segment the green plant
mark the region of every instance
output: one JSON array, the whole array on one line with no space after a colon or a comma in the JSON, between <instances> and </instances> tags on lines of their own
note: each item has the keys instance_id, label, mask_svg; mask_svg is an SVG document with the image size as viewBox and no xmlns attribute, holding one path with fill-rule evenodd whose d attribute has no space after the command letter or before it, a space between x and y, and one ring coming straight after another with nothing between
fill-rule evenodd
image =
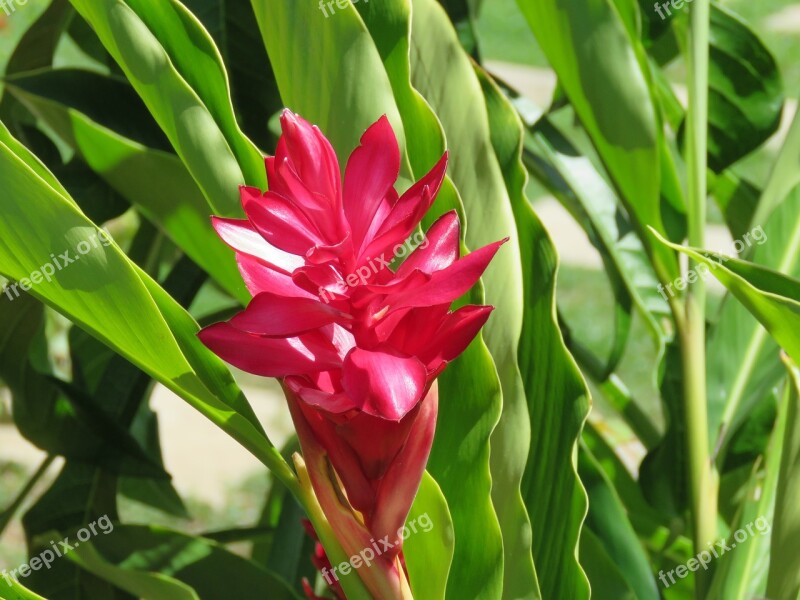
<instances>
[{"instance_id":1,"label":"green plant","mask_svg":"<svg viewBox=\"0 0 800 600\"><path fill-rule=\"evenodd\" d=\"M20 433L50 455L67 459L55 481L22 516L31 559L105 515L115 524L113 535L97 537L18 584L0 578L0 597L89 598L300 598L305 577L320 595L328 586L315 567L351 561L352 546L326 504L342 492L332 468L302 437L305 463L295 442L276 449L227 367L196 337L200 327L227 319L251 300L232 253L216 237L207 216L242 217L237 187L268 188L262 156L276 154L277 116L285 106L320 127L343 164L367 128L385 114L401 150L397 192L404 192L449 151L449 167L422 229L454 210L462 222L462 252L510 237L482 278L457 304L491 304L497 308L480 336L438 378L439 416L426 470L407 523L430 517L432 529L406 540L403 554L414 598L704 598L797 597L799 586L795 529L797 472L800 257L800 118L796 118L766 181L748 181L739 167L776 133L784 105L780 72L770 52L742 19L718 4L697 0L662 21L647 2L628 0L518 0L517 27L526 21L559 84L550 107L535 107L481 66L480 11L492 11L491 2L410 0L340 3L325 11L313 0L52 0L21 38L7 62L0 112L0 273L10 281L0 297L0 376L13 393L13 418ZM120 493L179 519L187 512L162 463L157 417L147 405L154 381L165 385L249 450L272 474L261 520L214 536L119 521ZM586 232L602 258L613 307L606 315L612 337L600 355L557 303L558 256L548 233L524 194L529 175L561 202ZM625 384L619 365L641 329L650 340L660 366L644 366L659 398L638 398ZM715 202L739 254L731 259L704 249L708 201ZM70 319L68 369L52 365L52 310ZM371 598L358 568L341 575L342 592L349 598ZM688 77L688 110L684 109L666 69L682 62ZM705 561L717 541L748 530L748 544ZM729 290L717 308L707 303L706 274L715 275ZM647 456L632 469L619 444L619 431ZM34 486L27 484L0 522L0 532ZM330 476L330 497L311 487L310 477ZM326 555L304 531L302 518L309 519ZM603 407L591 414L588 381ZM230 547L244 540L254 544L244 557Z\"/></svg>"}]
</instances>

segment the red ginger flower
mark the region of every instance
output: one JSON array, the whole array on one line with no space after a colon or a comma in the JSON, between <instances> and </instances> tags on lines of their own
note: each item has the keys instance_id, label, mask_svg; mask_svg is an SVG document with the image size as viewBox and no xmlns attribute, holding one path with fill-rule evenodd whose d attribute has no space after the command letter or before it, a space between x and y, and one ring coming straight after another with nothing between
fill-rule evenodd
<instances>
[{"instance_id":1,"label":"red ginger flower","mask_svg":"<svg viewBox=\"0 0 800 600\"><path fill-rule=\"evenodd\" d=\"M350 535L349 547L356 553L366 537L390 542L383 560L394 560L403 543L399 536L421 480L433 440L438 400L434 378L473 341L493 307L468 305L450 312L450 305L477 282L504 239L460 258L460 224L455 210L445 214L431 226L424 241L394 270L389 266L397 256L406 255L407 242L434 201L446 174L447 154L429 172L400 197L394 188L402 162L397 140L385 115L369 128L347 162L343 185L336 155L321 131L287 110L281 115L282 133L274 157L266 158L269 192L243 186L239 191L247 220L212 218L219 236L235 250L239 268L253 298L247 309L227 321L202 330L199 337L211 350L231 364L250 373L282 379L304 454L328 455L350 504L359 514L367 531L348 535L332 507L319 500L339 539ZM309 468L316 494L324 497L322 474Z\"/></svg>"}]
</instances>

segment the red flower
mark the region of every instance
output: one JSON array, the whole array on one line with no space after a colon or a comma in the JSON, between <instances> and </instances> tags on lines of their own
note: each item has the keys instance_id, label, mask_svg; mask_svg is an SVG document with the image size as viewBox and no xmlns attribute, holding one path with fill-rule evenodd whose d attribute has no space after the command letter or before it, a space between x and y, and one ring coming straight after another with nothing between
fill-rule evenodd
<instances>
[{"instance_id":1,"label":"red flower","mask_svg":"<svg viewBox=\"0 0 800 600\"><path fill-rule=\"evenodd\" d=\"M306 460L312 448L329 457L349 502L373 540L388 539L392 547L382 559L392 561L401 550L399 535L419 485L433 441L438 399L434 381L448 363L465 349L486 321L493 307L469 305L450 312L450 305L477 282L504 239L460 258L460 223L454 210L437 219L423 239L417 228L438 193L445 176L447 155L400 197L394 188L402 162L397 141L386 116L380 119L365 132L347 164L342 185L337 157L321 131L287 110L281 118L283 132L274 157L265 159L270 191L244 187L239 190L247 220L213 218L219 236L236 251L239 268L254 299L245 310L228 321L201 330L200 338L211 350L236 367L258 375L282 378ZM309 468L316 495L322 495L323 475ZM343 532L329 508L326 513L340 539ZM418 247L409 253L411 234Z\"/></svg>"}]
</instances>

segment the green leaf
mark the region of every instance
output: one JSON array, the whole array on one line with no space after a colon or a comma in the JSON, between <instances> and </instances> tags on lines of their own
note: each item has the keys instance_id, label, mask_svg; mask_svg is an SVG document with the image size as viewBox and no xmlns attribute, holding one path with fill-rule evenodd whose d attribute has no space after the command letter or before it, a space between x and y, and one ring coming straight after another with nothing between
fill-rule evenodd
<instances>
[{"instance_id":1,"label":"green leaf","mask_svg":"<svg viewBox=\"0 0 800 600\"><path fill-rule=\"evenodd\" d=\"M662 526L662 519L655 509L647 503L637 482L628 468L621 460L615 449L619 445L613 445L613 441L606 438L607 429L602 421L596 424L588 421L582 433L582 442L602 469L603 475L610 483L614 492L619 498L623 505L628 517L641 539L651 541L666 531Z\"/></svg>"},{"instance_id":2,"label":"green leaf","mask_svg":"<svg viewBox=\"0 0 800 600\"><path fill-rule=\"evenodd\" d=\"M333 17L327 18L316 3L285 0L253 0L252 5L270 60L284 105L320 127L335 149L343 166L344 160L357 145L364 130L385 113L393 127L401 148L405 146L406 137L389 81L372 37L353 6L338 10Z\"/></svg>"},{"instance_id":3,"label":"green leaf","mask_svg":"<svg viewBox=\"0 0 800 600\"><path fill-rule=\"evenodd\" d=\"M586 157L580 156L578 152L549 119L541 118L533 128L533 138L525 147L526 165L569 211L586 232L590 240L600 253L616 299L615 305L617 329L611 355L599 376L601 382L615 369L624 351L633 307L637 307L661 352L666 334L656 320L669 313L667 302L658 294L658 282L639 238L632 230L627 218L620 210L615 192Z\"/></svg>"},{"instance_id":4,"label":"green leaf","mask_svg":"<svg viewBox=\"0 0 800 600\"><path fill-rule=\"evenodd\" d=\"M257 27L251 3L237 0L189 0L184 3L188 9L202 21L214 39L229 71L232 96L244 132L265 149L275 144L268 127L268 118L279 111L282 106L274 75Z\"/></svg>"},{"instance_id":5,"label":"green leaf","mask_svg":"<svg viewBox=\"0 0 800 600\"><path fill-rule=\"evenodd\" d=\"M45 599L27 589L22 585L12 579L9 581L4 577L0 579L0 599L7 600L45 600Z\"/></svg>"},{"instance_id":6,"label":"green leaf","mask_svg":"<svg viewBox=\"0 0 800 600\"><path fill-rule=\"evenodd\" d=\"M53 263L53 276L34 285L30 293L56 308L82 327L181 396L271 467L288 483L294 480L289 468L269 441L227 368L196 337L198 325L161 287L131 263L117 246L98 236L98 228L81 214L71 199L62 195L36 174L25 162L36 164L30 155L17 158L5 144L0 144L0 179L8 193L0 202L5 217L0 225L0 272L15 280L24 279ZM73 262L55 264L52 255L69 252ZM26 203L15 202L22 197Z\"/></svg>"},{"instance_id":7,"label":"green leaf","mask_svg":"<svg viewBox=\"0 0 800 600\"><path fill-rule=\"evenodd\" d=\"M446 596L447 582L455 545L453 525L445 497L435 480L426 471L406 522L409 535L403 546L412 591L415 600L444 600Z\"/></svg>"},{"instance_id":8,"label":"green leaf","mask_svg":"<svg viewBox=\"0 0 800 600\"><path fill-rule=\"evenodd\" d=\"M585 567L587 576L591 584L593 594L600 598L614 598L614 600L636 600L637 596L631 589L620 567L609 555L599 538L589 529L584 529L581 534L580 561Z\"/></svg>"},{"instance_id":9,"label":"green leaf","mask_svg":"<svg viewBox=\"0 0 800 600\"><path fill-rule=\"evenodd\" d=\"M85 569L110 581L133 594L143 595L144 586L154 586L147 598L172 600L171 592L180 592L179 598L213 600L268 598L278 600L300 600L302 596L291 591L288 584L254 563L228 551L210 540L192 537L166 528L124 525L116 525L108 535L95 536L89 543L82 544L67 556Z\"/></svg>"},{"instance_id":10,"label":"green leaf","mask_svg":"<svg viewBox=\"0 0 800 600\"><path fill-rule=\"evenodd\" d=\"M711 10L710 37L710 57L708 81L709 89L709 123L708 156L709 167L716 172L720 172L753 151L775 133L779 127L783 103L782 83L776 60L765 45L739 15L716 3Z\"/></svg>"},{"instance_id":11,"label":"green leaf","mask_svg":"<svg viewBox=\"0 0 800 600\"><path fill-rule=\"evenodd\" d=\"M533 554L543 598L587 598L589 593L586 577L577 560L577 546L587 506L586 493L577 476L576 445L589 408L588 390L579 370L566 348L556 318L555 288L558 257L549 235L523 194L527 176L520 160L522 145L521 124L512 107L489 78L478 71L488 111L492 146L503 175L516 224L522 269L523 319L518 351L519 368L522 373L532 436L522 486L523 497L533 525Z\"/></svg>"},{"instance_id":12,"label":"green leaf","mask_svg":"<svg viewBox=\"0 0 800 600\"><path fill-rule=\"evenodd\" d=\"M659 600L659 590L650 568L650 560L642 545L614 488L605 476L596 460L587 449L583 448L579 454L579 473L589 495L589 510L585 525L594 535L633 593L633 597L639 600ZM582 563L591 576L593 569L584 559ZM595 582L590 578L594 593L599 594Z\"/></svg>"},{"instance_id":13,"label":"green leaf","mask_svg":"<svg viewBox=\"0 0 800 600\"><path fill-rule=\"evenodd\" d=\"M266 174L261 153L243 133L236 122L227 73L220 54L211 37L198 19L177 0L154 3L149 0L126 0L127 4L149 29L156 40L162 45L175 69L197 95L215 120L237 160L248 183L266 189ZM132 62L131 67L140 65Z\"/></svg>"},{"instance_id":14,"label":"green leaf","mask_svg":"<svg viewBox=\"0 0 800 600\"><path fill-rule=\"evenodd\" d=\"M796 361L800 357L800 282L775 271L758 265L700 249L684 247L668 242L653 232L663 243L686 254L695 260L707 266L709 270L761 323L784 350Z\"/></svg>"},{"instance_id":15,"label":"green leaf","mask_svg":"<svg viewBox=\"0 0 800 600\"><path fill-rule=\"evenodd\" d=\"M677 259L669 249L655 245L643 235L646 227L651 226L662 234L666 232L662 215L660 198L662 158L660 152L662 145L660 127L653 103L647 74L640 65L638 51L634 45L619 14L607 0L590 0L580 4L558 0L518 0L519 5L580 120L592 140L651 256L660 275L670 280L678 275Z\"/></svg>"},{"instance_id":16,"label":"green leaf","mask_svg":"<svg viewBox=\"0 0 800 600\"><path fill-rule=\"evenodd\" d=\"M441 122L450 152L449 174L464 202L466 246L476 248L508 236L512 241L500 251L482 278L485 285L485 301L497 308L482 332L496 366L503 396L503 409L500 421L492 436L492 497L503 535L504 559L503 593L516 598L533 598L538 596L536 572L531 555L530 519L525 509L520 489L531 437L530 424L524 386L517 360L517 348L522 330L523 278L519 243L509 194L522 194L524 182L509 190L498 158L495 154L489 117L479 80L468 57L461 48L457 36L441 6L432 0L415 0L413 4L411 39L411 76L413 85L428 101Z\"/></svg>"},{"instance_id":17,"label":"green leaf","mask_svg":"<svg viewBox=\"0 0 800 600\"><path fill-rule=\"evenodd\" d=\"M797 598L800 593L800 547L798 543L800 528L800 509L797 503L798 494L800 494L800 372L796 363L786 358L785 363L789 373L786 392L786 428L784 432L780 467L775 503L767 593L771 598Z\"/></svg>"},{"instance_id":18,"label":"green leaf","mask_svg":"<svg viewBox=\"0 0 800 600\"><path fill-rule=\"evenodd\" d=\"M26 75L16 78L10 89L16 96L45 121L83 157L90 167L120 195L138 207L144 215L165 232L184 251L242 304L246 304L250 298L235 263L233 252L220 242L210 225L209 214L213 211L183 163L173 154L160 150L159 131L147 133L153 123L131 89L103 75L79 70L63 70ZM101 96L73 91L66 93L62 90L76 79L82 83L79 89L88 90L106 89L116 97L129 98L118 107L104 107ZM155 146L146 146L147 140Z\"/></svg>"},{"instance_id":19,"label":"green leaf","mask_svg":"<svg viewBox=\"0 0 800 600\"><path fill-rule=\"evenodd\" d=\"M724 303L709 343L708 397L709 401L709 428L718 452L723 453L731 432L763 395L766 389L777 382L783 370L777 359L774 345L753 318L747 315L742 305L728 301ZM742 254L754 262L796 277L800 276L800 223L795 217L800 206L800 180L797 175L800 150L800 113L798 113L776 160L766 186L747 226L754 226L752 231L744 231L736 238L744 248ZM754 245L753 233L760 234Z\"/></svg>"},{"instance_id":20,"label":"green leaf","mask_svg":"<svg viewBox=\"0 0 800 600\"><path fill-rule=\"evenodd\" d=\"M152 11L165 11L164 22L151 22L138 14L126 3L119 0L73 0L73 5L89 23L139 94L185 164L217 215L236 216L241 212L236 192L237 186L247 182L265 187L263 169L254 173L257 150L235 131L227 87L221 87L224 76L218 55L206 33L199 24L170 4L152 5ZM189 44L190 35L197 45L188 58L174 55L177 48L185 49ZM208 84L196 89L190 84L199 84L205 75L201 67L208 70ZM155 27L164 38L165 47L150 27ZM149 20L153 16L148 12L145 17ZM187 65L187 58L195 61ZM239 164L245 157L248 162Z\"/></svg>"},{"instance_id":21,"label":"green leaf","mask_svg":"<svg viewBox=\"0 0 800 600\"><path fill-rule=\"evenodd\" d=\"M724 302L708 343L708 369L709 429L720 459L724 458L727 446L733 433L747 420L758 403L781 378L784 371L779 360L777 346L764 329L742 304L729 297ZM778 206L765 224L754 229L758 241L753 241L753 234L747 233L750 243L740 242L745 248L744 254L754 263L796 277L800 277L800 222L797 217L800 206L800 185Z\"/></svg>"}]
</instances>

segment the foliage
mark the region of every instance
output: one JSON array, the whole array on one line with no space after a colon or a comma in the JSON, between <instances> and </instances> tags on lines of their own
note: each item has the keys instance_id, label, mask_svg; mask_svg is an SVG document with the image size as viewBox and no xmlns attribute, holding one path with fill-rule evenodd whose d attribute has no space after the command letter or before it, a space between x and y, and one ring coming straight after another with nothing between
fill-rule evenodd
<instances>
[{"instance_id":1,"label":"foliage","mask_svg":"<svg viewBox=\"0 0 800 600\"><path fill-rule=\"evenodd\" d=\"M793 598L797 596L798 370L800 355L800 116L796 118L765 181L744 177L789 108L779 63L746 21L728 9L702 0L662 21L643 0L517 0L517 6L466 0L377 0L320 5L312 0L52 0L17 42L7 61L0 105L0 273L10 286L0 297L0 377L13 394L13 419L19 432L49 456L65 458L56 480L17 515L44 470L39 470L0 516L0 535L11 518L22 519L30 559L106 514L116 525L113 535L97 537L55 565L13 585L0 578L0 599L302 598L304 576L323 594L301 518L310 519L333 565L349 559L303 479L293 444L276 449L228 367L198 341L199 326L221 320L250 300L232 252L216 239L207 216L241 217L237 186L267 187L262 156L275 154L277 114L284 105L317 125L332 142L342 166L367 126L385 114L401 143L400 193L450 151L449 170L424 227L452 209L461 216L463 249L511 238L480 282L458 302L497 307L482 335L439 378L439 419L427 471L408 520L430 515L434 530L409 539L404 555L415 598L503 598ZM163 464L159 436L168 436L148 402L156 381L170 389L256 456L272 474L261 520L215 535L120 521L119 495L130 496L172 518L187 512ZM568 297L559 293L559 256L527 193L529 177L561 203L585 232L603 261L606 340L595 344ZM552 68L559 84L549 106L534 106L483 63L482 34L497 29L498 14L509 15L525 33L513 53ZM769 519L772 531L666 587L661 577L758 518ZM714 203L739 253L733 258L704 249L705 212ZM69 369L52 365L53 334L46 325L55 311L68 319ZM598 300L596 279L571 273L582 307ZM341 579L347 598L369 598L357 570ZM704 274L716 276L726 289L723 300L706 305ZM689 72L689 105L679 101L674 72ZM645 365L643 347L659 364ZM619 440L639 453L631 460Z\"/></svg>"}]
</instances>

